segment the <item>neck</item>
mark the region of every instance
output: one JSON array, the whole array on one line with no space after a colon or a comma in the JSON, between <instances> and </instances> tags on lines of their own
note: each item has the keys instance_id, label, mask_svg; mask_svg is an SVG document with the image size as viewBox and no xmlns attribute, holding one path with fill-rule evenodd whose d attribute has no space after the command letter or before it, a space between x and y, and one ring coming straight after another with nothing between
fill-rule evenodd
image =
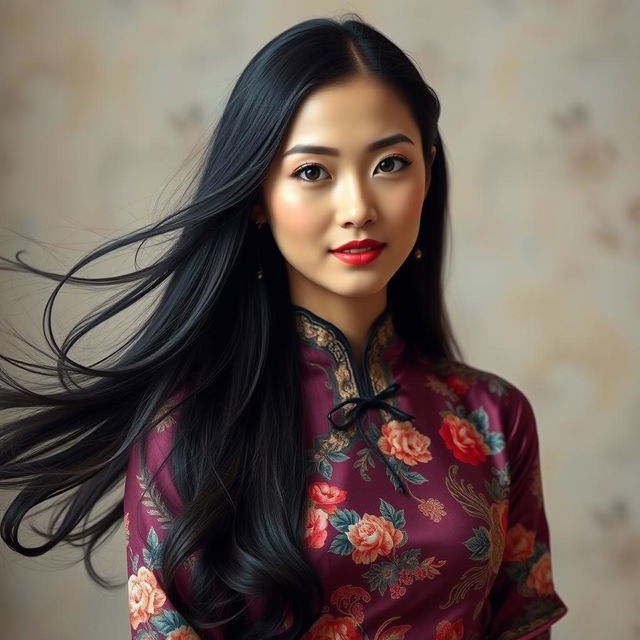
<instances>
[{"instance_id":1,"label":"neck","mask_svg":"<svg viewBox=\"0 0 640 640\"><path fill-rule=\"evenodd\" d=\"M365 297L336 296L319 298L315 296L292 295L292 303L307 309L340 329L350 343L356 362L360 362L365 345L365 341L369 330L376 318L385 310L387 302L386 287L374 295Z\"/></svg>"}]
</instances>

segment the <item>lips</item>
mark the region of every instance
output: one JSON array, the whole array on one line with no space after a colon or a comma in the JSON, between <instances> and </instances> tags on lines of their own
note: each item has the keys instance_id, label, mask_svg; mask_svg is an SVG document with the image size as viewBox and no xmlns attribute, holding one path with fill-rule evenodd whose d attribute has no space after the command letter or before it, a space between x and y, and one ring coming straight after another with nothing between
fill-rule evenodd
<instances>
[{"instance_id":1,"label":"lips","mask_svg":"<svg viewBox=\"0 0 640 640\"><path fill-rule=\"evenodd\" d=\"M371 239L364 239L359 241L351 241L331 250L332 252L336 252L343 251L347 249L370 249L381 248L385 244Z\"/></svg>"}]
</instances>

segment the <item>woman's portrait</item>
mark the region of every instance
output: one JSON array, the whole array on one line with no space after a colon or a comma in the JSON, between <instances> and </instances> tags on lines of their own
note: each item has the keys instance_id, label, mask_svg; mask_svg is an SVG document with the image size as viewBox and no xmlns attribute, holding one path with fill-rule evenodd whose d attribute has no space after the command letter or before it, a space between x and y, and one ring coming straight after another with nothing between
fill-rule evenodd
<instances>
[{"instance_id":1,"label":"woman's portrait","mask_svg":"<svg viewBox=\"0 0 640 640\"><path fill-rule=\"evenodd\" d=\"M614 260L638 267L638 198L620 158L637 128L631 119L611 127L612 108L587 81L604 83L604 54L630 63L632 7L602 1L589 3L582 36L562 31L583 11L559 1L531 8L505 1L459 11L434 5L338 6L233 5L184 0L148 6L126 1L84 8L61 2L59 13L10 2L3 9L8 56L3 64L2 225L0 248L0 594L7 637L161 640L514 640L633 637L640 627L632 594L638 592L638 504L633 482L637 437L621 445L633 396L601 376L635 378L629 319L638 301L628 280L614 280ZM599 607L613 587L620 590L616 618ZM609 440L596 440L604 414L610 415ZM606 198L614 170L619 193L615 204ZM606 83L621 85L624 67ZM603 291L601 272L612 274Z\"/></svg>"}]
</instances>

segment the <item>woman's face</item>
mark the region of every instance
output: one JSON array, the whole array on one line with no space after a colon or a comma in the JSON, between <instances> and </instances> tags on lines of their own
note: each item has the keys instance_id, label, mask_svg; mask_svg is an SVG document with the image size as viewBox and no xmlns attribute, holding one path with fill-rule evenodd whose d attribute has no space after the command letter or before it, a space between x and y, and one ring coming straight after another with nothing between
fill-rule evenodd
<instances>
[{"instance_id":1,"label":"woman's face","mask_svg":"<svg viewBox=\"0 0 640 640\"><path fill-rule=\"evenodd\" d=\"M419 129L407 105L395 91L373 77L358 77L341 84L333 84L316 90L304 100L292 120L283 145L270 168L263 185L264 209L256 204L253 214L254 221L266 221L287 264L292 303L312 309L335 304L337 297L355 297L386 296L387 283L411 253L417 238L422 208L430 183L430 166L425 165ZM383 244L381 251L341 258L333 251L348 242L370 239ZM436 152L432 146L431 161Z\"/></svg>"}]
</instances>

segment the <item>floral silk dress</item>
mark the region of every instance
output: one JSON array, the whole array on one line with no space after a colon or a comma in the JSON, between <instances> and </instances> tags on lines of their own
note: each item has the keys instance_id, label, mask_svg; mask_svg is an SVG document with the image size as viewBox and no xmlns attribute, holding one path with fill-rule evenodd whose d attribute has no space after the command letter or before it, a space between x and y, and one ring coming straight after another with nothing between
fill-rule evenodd
<instances>
[{"instance_id":1,"label":"floral silk dress","mask_svg":"<svg viewBox=\"0 0 640 640\"><path fill-rule=\"evenodd\" d=\"M361 364L356 362L348 340L337 327L306 309L293 306L306 400L304 428L308 467L305 551L322 581L326 597L322 613L302 640L498 640L550 638L549 627L568 611L553 587L548 527L543 502L536 423L532 407L523 392L503 378L450 359L425 357L411 350L394 328L392 312L387 308L370 326ZM131 632L134 640L226 640L224 628L199 632L188 625L166 596L160 566L163 538L181 504L168 464L160 468L170 451L173 432L179 428L179 408L146 435L147 457L143 467L138 443L132 451L125 486L125 523ZM177 584L186 591L190 568L185 562Z\"/></svg>"}]
</instances>

